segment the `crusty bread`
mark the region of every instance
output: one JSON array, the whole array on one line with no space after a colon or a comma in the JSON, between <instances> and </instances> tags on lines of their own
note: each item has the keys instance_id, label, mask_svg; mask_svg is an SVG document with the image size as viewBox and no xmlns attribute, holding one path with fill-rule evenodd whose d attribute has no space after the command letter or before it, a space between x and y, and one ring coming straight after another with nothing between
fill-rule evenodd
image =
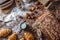
<instances>
[{"instance_id":1,"label":"crusty bread","mask_svg":"<svg viewBox=\"0 0 60 40\"><path fill-rule=\"evenodd\" d=\"M36 20L32 27L35 29L39 29L47 36L48 40L59 40L60 35L59 37L60 33L59 29L60 31L60 26L56 19L54 17L51 13L48 12L44 14Z\"/></svg>"}]
</instances>

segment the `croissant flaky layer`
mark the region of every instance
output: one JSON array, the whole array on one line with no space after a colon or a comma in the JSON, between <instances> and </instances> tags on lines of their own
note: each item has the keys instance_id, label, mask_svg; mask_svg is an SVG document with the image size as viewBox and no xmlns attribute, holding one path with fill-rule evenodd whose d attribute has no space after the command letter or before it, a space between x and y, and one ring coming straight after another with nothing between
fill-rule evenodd
<instances>
[{"instance_id":1,"label":"croissant flaky layer","mask_svg":"<svg viewBox=\"0 0 60 40\"><path fill-rule=\"evenodd\" d=\"M12 30L11 29L1 28L0 33L0 37L4 37L8 36L11 32Z\"/></svg>"},{"instance_id":2,"label":"croissant flaky layer","mask_svg":"<svg viewBox=\"0 0 60 40\"><path fill-rule=\"evenodd\" d=\"M21 40L34 40L34 37L32 33L25 31L23 36L21 36L23 37L19 39Z\"/></svg>"},{"instance_id":3,"label":"croissant flaky layer","mask_svg":"<svg viewBox=\"0 0 60 40\"><path fill-rule=\"evenodd\" d=\"M8 37L8 40L16 40L17 38L16 33L14 33Z\"/></svg>"},{"instance_id":4,"label":"croissant flaky layer","mask_svg":"<svg viewBox=\"0 0 60 40\"><path fill-rule=\"evenodd\" d=\"M34 38L32 34L28 32L25 32L24 35L26 39L27 40L34 40Z\"/></svg>"}]
</instances>

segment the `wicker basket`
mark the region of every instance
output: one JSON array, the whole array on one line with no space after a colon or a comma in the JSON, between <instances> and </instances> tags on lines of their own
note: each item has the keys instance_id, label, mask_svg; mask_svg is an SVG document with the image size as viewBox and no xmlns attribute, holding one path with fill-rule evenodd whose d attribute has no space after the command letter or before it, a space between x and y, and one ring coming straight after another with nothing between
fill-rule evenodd
<instances>
[{"instance_id":1,"label":"wicker basket","mask_svg":"<svg viewBox=\"0 0 60 40\"><path fill-rule=\"evenodd\" d=\"M60 25L57 21L53 15L47 12L48 13L43 14L42 16L38 18L32 26L37 32L37 35L38 33L39 34L38 29L42 31L44 35L45 34L46 35L48 40L59 40L60 36L59 37L60 33L59 29L60 31ZM38 35L38 36L39 36L39 35Z\"/></svg>"}]
</instances>

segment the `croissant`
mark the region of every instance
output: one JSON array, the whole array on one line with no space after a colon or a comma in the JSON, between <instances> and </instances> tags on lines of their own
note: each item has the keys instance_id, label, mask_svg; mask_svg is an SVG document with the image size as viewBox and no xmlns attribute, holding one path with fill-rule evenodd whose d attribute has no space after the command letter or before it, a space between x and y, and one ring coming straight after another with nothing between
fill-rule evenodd
<instances>
[{"instance_id":1,"label":"croissant","mask_svg":"<svg viewBox=\"0 0 60 40\"><path fill-rule=\"evenodd\" d=\"M20 40L25 40L25 38L21 38Z\"/></svg>"},{"instance_id":2,"label":"croissant","mask_svg":"<svg viewBox=\"0 0 60 40\"><path fill-rule=\"evenodd\" d=\"M10 34L12 30L11 29L1 28L0 35L0 37L5 37L9 35Z\"/></svg>"},{"instance_id":3,"label":"croissant","mask_svg":"<svg viewBox=\"0 0 60 40\"><path fill-rule=\"evenodd\" d=\"M34 38L32 34L28 32L25 32L24 35L26 39L27 40L34 40Z\"/></svg>"},{"instance_id":4,"label":"croissant","mask_svg":"<svg viewBox=\"0 0 60 40\"><path fill-rule=\"evenodd\" d=\"M16 33L14 33L8 37L8 40L16 40L17 38Z\"/></svg>"}]
</instances>

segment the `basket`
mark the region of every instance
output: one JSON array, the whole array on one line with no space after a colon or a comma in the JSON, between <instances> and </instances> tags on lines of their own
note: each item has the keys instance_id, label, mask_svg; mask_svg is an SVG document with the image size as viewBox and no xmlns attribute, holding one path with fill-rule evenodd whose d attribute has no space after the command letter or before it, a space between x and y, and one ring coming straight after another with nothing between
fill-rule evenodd
<instances>
[{"instance_id":1,"label":"basket","mask_svg":"<svg viewBox=\"0 0 60 40\"><path fill-rule=\"evenodd\" d=\"M7 1L4 3L0 5L0 9L4 9L12 5L13 4L13 0L8 0L10 1Z\"/></svg>"}]
</instances>

